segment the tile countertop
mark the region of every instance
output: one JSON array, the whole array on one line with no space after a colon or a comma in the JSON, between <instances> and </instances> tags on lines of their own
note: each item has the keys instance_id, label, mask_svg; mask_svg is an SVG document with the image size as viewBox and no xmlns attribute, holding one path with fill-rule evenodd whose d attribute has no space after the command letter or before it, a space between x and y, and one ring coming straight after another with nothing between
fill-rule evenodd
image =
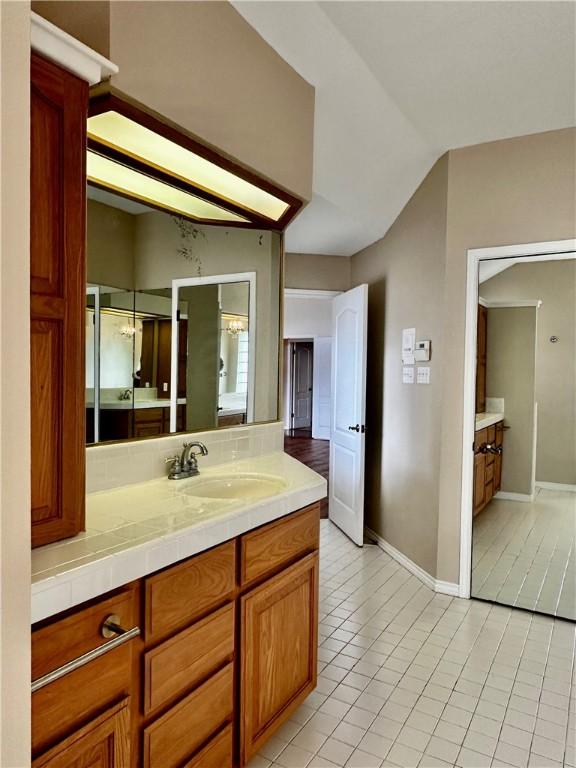
<instances>
[{"instance_id":1,"label":"tile countertop","mask_svg":"<svg viewBox=\"0 0 576 768\"><path fill-rule=\"evenodd\" d=\"M203 499L182 493L186 487L199 479L171 481L165 478L88 494L86 504L86 532L67 540L35 549L32 553L32 624L216 545L322 499L327 493L326 479L281 451L207 468L201 472L200 479L246 472L281 477L287 488L271 497L252 501L233 499Z\"/></svg>"},{"instance_id":2,"label":"tile countertop","mask_svg":"<svg viewBox=\"0 0 576 768\"><path fill-rule=\"evenodd\" d=\"M504 421L504 413L477 413L475 419L475 430L477 431L493 425L500 421Z\"/></svg>"}]
</instances>

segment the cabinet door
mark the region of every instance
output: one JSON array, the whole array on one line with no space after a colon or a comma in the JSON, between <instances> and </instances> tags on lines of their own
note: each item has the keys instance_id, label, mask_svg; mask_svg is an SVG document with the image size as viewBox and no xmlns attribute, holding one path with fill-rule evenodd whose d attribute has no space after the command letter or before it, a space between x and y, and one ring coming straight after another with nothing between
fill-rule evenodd
<instances>
[{"instance_id":1,"label":"cabinet door","mask_svg":"<svg viewBox=\"0 0 576 768\"><path fill-rule=\"evenodd\" d=\"M33 768L125 768L130 765L130 731L129 700L125 699L121 703L110 709L40 757L33 761Z\"/></svg>"},{"instance_id":2,"label":"cabinet door","mask_svg":"<svg viewBox=\"0 0 576 768\"><path fill-rule=\"evenodd\" d=\"M318 600L318 555L315 551L241 598L241 722L240 726L241 763L245 764L267 739L287 718L316 685Z\"/></svg>"},{"instance_id":3,"label":"cabinet door","mask_svg":"<svg viewBox=\"0 0 576 768\"><path fill-rule=\"evenodd\" d=\"M84 528L85 482L85 364L84 355L85 255L85 185L86 120L88 97L87 83L33 53L31 63L31 238L30 242L31 338L31 442L32 546L38 546L77 534Z\"/></svg>"},{"instance_id":4,"label":"cabinet door","mask_svg":"<svg viewBox=\"0 0 576 768\"><path fill-rule=\"evenodd\" d=\"M473 509L475 515L485 506L485 499L486 485L485 481L486 463L486 456L482 453L476 453L474 456L474 496Z\"/></svg>"}]
</instances>

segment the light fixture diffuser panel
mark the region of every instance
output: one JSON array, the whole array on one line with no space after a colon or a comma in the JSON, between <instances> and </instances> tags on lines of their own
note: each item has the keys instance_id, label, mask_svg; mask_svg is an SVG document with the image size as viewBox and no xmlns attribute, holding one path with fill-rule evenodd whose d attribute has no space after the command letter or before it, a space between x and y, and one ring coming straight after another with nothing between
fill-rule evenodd
<instances>
[{"instance_id":1,"label":"light fixture diffuser panel","mask_svg":"<svg viewBox=\"0 0 576 768\"><path fill-rule=\"evenodd\" d=\"M248 219L184 191L138 172L89 150L87 154L87 179L94 183L145 202L200 221L243 222L248 224Z\"/></svg>"},{"instance_id":2,"label":"light fixture diffuser panel","mask_svg":"<svg viewBox=\"0 0 576 768\"><path fill-rule=\"evenodd\" d=\"M88 137L178 178L221 198L223 203L228 202L277 222L290 207L288 203L229 171L115 111L111 110L88 118Z\"/></svg>"}]
</instances>

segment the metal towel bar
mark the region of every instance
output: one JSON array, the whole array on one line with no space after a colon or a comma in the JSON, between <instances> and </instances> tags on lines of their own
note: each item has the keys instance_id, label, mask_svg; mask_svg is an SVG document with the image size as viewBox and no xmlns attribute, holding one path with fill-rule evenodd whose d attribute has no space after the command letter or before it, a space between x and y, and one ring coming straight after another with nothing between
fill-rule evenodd
<instances>
[{"instance_id":1,"label":"metal towel bar","mask_svg":"<svg viewBox=\"0 0 576 768\"><path fill-rule=\"evenodd\" d=\"M70 661L58 668L32 681L31 687L32 693L85 665L136 637L140 635L140 627L134 627L129 630L124 630L118 626L113 629L119 634L117 636L100 646Z\"/></svg>"}]
</instances>

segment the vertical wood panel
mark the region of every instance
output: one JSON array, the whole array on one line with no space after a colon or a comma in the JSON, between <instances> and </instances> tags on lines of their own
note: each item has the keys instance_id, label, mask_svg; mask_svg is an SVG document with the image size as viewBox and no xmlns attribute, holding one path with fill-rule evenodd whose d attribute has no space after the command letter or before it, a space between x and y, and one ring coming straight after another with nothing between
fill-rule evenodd
<instances>
[{"instance_id":1,"label":"vertical wood panel","mask_svg":"<svg viewBox=\"0 0 576 768\"><path fill-rule=\"evenodd\" d=\"M241 598L241 648L240 739L241 765L245 764L313 689L316 683L318 602L318 554L314 552Z\"/></svg>"},{"instance_id":2,"label":"vertical wood panel","mask_svg":"<svg viewBox=\"0 0 576 768\"><path fill-rule=\"evenodd\" d=\"M32 320L31 325L31 400L35 407L31 410L31 451L35 461L33 468L31 494L35 520L39 522L58 518L61 502L60 467L62 462L61 449L61 409L58 396L62 389L60 360L62 356L62 322Z\"/></svg>"},{"instance_id":3,"label":"vertical wood panel","mask_svg":"<svg viewBox=\"0 0 576 768\"><path fill-rule=\"evenodd\" d=\"M31 64L31 317L32 328L31 357L32 531L32 546L38 546L76 534L84 528L85 481L84 335L85 269L85 161L88 88L85 82L38 56L33 54Z\"/></svg>"}]
</instances>

